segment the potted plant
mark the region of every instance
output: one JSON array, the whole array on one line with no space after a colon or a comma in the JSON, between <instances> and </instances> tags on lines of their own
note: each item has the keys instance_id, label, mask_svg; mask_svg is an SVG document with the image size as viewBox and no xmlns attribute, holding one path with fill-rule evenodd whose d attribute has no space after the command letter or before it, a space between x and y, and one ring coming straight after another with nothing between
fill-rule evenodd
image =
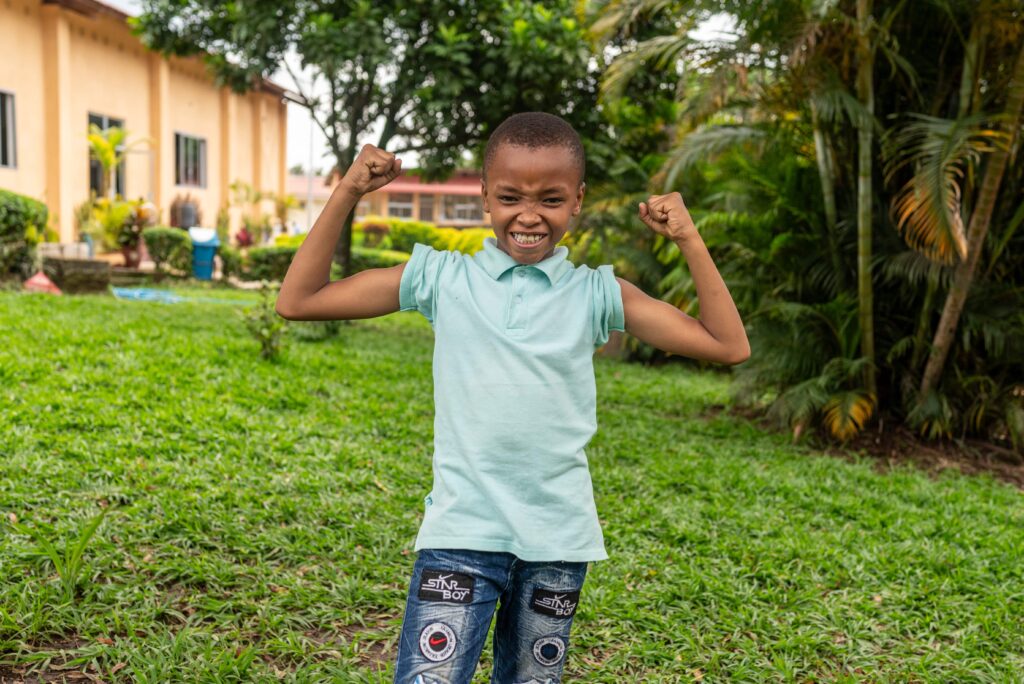
<instances>
[{"instance_id":1,"label":"potted plant","mask_svg":"<svg viewBox=\"0 0 1024 684\"><path fill-rule=\"evenodd\" d=\"M125 260L125 268L138 268L141 261L141 248L142 232L145 228L155 224L157 216L156 207L150 202L140 200L131 203L131 211L122 224L117 236L117 241Z\"/></svg>"}]
</instances>

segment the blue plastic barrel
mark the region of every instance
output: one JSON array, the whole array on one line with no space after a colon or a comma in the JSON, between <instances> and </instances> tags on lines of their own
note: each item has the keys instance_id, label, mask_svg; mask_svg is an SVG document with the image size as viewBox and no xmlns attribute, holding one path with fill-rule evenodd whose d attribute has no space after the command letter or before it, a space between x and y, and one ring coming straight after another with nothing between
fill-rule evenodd
<instances>
[{"instance_id":1,"label":"blue plastic barrel","mask_svg":"<svg viewBox=\"0 0 1024 684\"><path fill-rule=\"evenodd\" d=\"M188 229L193 244L193 273L196 278L202 280L211 280L213 275L215 254L220 243L214 228L207 228L193 227Z\"/></svg>"}]
</instances>

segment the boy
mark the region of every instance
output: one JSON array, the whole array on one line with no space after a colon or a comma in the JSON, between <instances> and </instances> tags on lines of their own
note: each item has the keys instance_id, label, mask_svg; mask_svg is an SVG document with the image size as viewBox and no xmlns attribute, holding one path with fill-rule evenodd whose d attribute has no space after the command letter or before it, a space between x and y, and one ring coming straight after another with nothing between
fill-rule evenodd
<instances>
[{"instance_id":1,"label":"boy","mask_svg":"<svg viewBox=\"0 0 1024 684\"><path fill-rule=\"evenodd\" d=\"M596 430L596 396L592 356L614 330L625 331L668 352L730 364L746 360L750 350L739 314L678 193L652 197L639 205L639 218L653 230L674 240L687 259L702 305L700 322L613 275L612 266L574 267L558 243L583 205L585 162L581 141L570 125L557 116L533 111L509 117L493 132L486 147L481 192L495 234L474 257L417 244L407 264L363 272L329 283L330 262L343 220L362 195L386 185L401 173L401 159L365 144L298 251L282 285L276 309L284 318L305 320L366 318L414 308L430 320L435 332L434 369L435 429L432 490L426 498L401 634L395 684L470 683L497 605L492 684L560 682L572 622L589 562L608 559L597 517L584 447Z\"/></svg>"}]
</instances>

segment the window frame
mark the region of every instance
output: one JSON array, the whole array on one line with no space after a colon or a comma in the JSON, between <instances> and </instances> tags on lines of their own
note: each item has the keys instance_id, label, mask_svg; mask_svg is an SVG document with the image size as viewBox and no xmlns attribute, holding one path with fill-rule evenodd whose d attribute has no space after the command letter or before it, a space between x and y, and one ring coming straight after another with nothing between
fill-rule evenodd
<instances>
[{"instance_id":1,"label":"window frame","mask_svg":"<svg viewBox=\"0 0 1024 684\"><path fill-rule=\"evenodd\" d=\"M482 206L482 197L478 195L458 195L457 194L443 194L440 204L440 217L442 221L449 222L476 222L484 220L484 214ZM459 208L463 209L472 205L474 216L464 217L458 216ZM448 204L452 204L456 215L448 215Z\"/></svg>"},{"instance_id":2,"label":"window frame","mask_svg":"<svg viewBox=\"0 0 1024 684\"><path fill-rule=\"evenodd\" d=\"M206 138L175 130L174 134L175 150L175 185L179 187L207 188L207 142ZM193 162L196 166L195 170L184 167ZM195 143L195 147L190 151L188 143Z\"/></svg>"},{"instance_id":3,"label":"window frame","mask_svg":"<svg viewBox=\"0 0 1024 684\"><path fill-rule=\"evenodd\" d=\"M17 168L17 148L15 94L11 91L0 89L0 127L0 136L6 130L5 140L0 141L0 168L8 168L13 169ZM3 158L5 145L8 159Z\"/></svg>"},{"instance_id":4,"label":"window frame","mask_svg":"<svg viewBox=\"0 0 1024 684\"><path fill-rule=\"evenodd\" d=\"M388 193L387 200L387 216L390 217L410 219L414 219L415 197L414 193L408 192L401 193ZM408 214L396 214L393 210L396 206L404 210L408 209ZM397 201L394 198L398 196L409 196L409 202Z\"/></svg>"},{"instance_id":5,"label":"window frame","mask_svg":"<svg viewBox=\"0 0 1024 684\"><path fill-rule=\"evenodd\" d=\"M103 114L87 112L89 125L96 123L102 131L115 126L124 130L124 120ZM126 172L126 158L122 158L115 171L114 194L125 198ZM89 182L90 192L99 192L98 188L93 186L94 172L102 173L102 168L97 160L89 154Z\"/></svg>"},{"instance_id":6,"label":"window frame","mask_svg":"<svg viewBox=\"0 0 1024 684\"><path fill-rule=\"evenodd\" d=\"M418 221L434 223L437 204L435 193L421 193L419 197L419 213Z\"/></svg>"}]
</instances>

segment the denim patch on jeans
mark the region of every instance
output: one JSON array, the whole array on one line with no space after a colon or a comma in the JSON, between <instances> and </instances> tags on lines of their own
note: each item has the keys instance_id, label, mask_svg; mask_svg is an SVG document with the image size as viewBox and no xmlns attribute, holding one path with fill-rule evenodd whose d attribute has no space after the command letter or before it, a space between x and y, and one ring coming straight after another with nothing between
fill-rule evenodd
<instances>
[{"instance_id":1,"label":"denim patch on jeans","mask_svg":"<svg viewBox=\"0 0 1024 684\"><path fill-rule=\"evenodd\" d=\"M493 638L494 662L490 684L558 684L561 680L570 631L588 566L587 562L527 562L510 553L457 549L421 549L414 564L400 639L394 684L469 684L473 678L497 604L497 620Z\"/></svg>"}]
</instances>

